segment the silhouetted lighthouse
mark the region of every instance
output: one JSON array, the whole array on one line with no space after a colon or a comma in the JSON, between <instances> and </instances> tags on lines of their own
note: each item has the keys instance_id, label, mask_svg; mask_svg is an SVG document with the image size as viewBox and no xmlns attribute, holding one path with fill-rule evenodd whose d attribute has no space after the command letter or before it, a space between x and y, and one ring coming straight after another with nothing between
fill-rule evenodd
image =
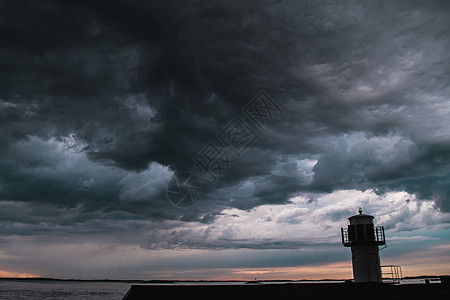
<instances>
[{"instance_id":1,"label":"silhouetted lighthouse","mask_svg":"<svg viewBox=\"0 0 450 300\"><path fill-rule=\"evenodd\" d=\"M349 217L350 225L346 228L341 228L342 242L344 246L351 247L354 282L358 283L365 282L382 282L382 275L380 263L379 250L378 246L385 245L385 235L383 226L374 226L373 222L374 216L363 214L361 208L359 210L359 214Z\"/></svg>"}]
</instances>

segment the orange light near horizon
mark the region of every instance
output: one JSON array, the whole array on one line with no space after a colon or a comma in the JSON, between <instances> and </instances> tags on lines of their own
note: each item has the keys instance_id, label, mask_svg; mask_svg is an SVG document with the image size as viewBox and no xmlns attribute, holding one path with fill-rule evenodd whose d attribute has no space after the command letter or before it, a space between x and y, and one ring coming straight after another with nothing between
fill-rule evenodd
<instances>
[{"instance_id":1,"label":"orange light near horizon","mask_svg":"<svg viewBox=\"0 0 450 300\"><path fill-rule=\"evenodd\" d=\"M353 278L351 263L345 262L337 262L339 263L293 267L267 268L238 269L234 269L231 276L228 274L226 278L231 279L247 280L246 276L256 276L260 279L277 280L300 280L305 279L309 280L332 279L341 280ZM226 279L221 277L217 279Z\"/></svg>"},{"instance_id":2,"label":"orange light near horizon","mask_svg":"<svg viewBox=\"0 0 450 300\"><path fill-rule=\"evenodd\" d=\"M348 262L340 262L336 263L320 265L316 265L298 267L284 268L289 273L291 278L304 279L320 280L321 279L348 279L353 278L352 267Z\"/></svg>"},{"instance_id":3,"label":"orange light near horizon","mask_svg":"<svg viewBox=\"0 0 450 300\"><path fill-rule=\"evenodd\" d=\"M265 274L272 273L272 271L258 270L249 270L245 271L236 271L232 273L236 274L253 275L260 275Z\"/></svg>"},{"instance_id":4,"label":"orange light near horizon","mask_svg":"<svg viewBox=\"0 0 450 300\"><path fill-rule=\"evenodd\" d=\"M40 277L39 275L31 273L28 273L12 272L0 270L0 278L31 278Z\"/></svg>"}]
</instances>

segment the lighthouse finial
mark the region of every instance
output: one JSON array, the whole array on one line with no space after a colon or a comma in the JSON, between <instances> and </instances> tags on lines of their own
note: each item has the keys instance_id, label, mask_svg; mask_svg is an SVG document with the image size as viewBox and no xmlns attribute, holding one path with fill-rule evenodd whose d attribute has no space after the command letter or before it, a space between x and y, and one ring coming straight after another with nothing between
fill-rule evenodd
<instances>
[{"instance_id":1,"label":"lighthouse finial","mask_svg":"<svg viewBox=\"0 0 450 300\"><path fill-rule=\"evenodd\" d=\"M360 206L358 211L360 215L361 213L362 215L362 208Z\"/></svg>"}]
</instances>

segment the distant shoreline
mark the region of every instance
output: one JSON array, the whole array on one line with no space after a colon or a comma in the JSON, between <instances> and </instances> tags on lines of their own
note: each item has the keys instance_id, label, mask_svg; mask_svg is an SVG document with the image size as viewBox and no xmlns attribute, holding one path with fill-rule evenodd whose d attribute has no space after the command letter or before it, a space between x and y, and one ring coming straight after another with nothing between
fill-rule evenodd
<instances>
[{"instance_id":1,"label":"distant shoreline","mask_svg":"<svg viewBox=\"0 0 450 300\"><path fill-rule=\"evenodd\" d=\"M53 281L76 282L112 282L135 283L173 283L190 282L194 283L209 282L249 282L249 280L186 280L182 279L166 280L160 280L156 279L144 280L134 279L136 280L126 279L62 279L58 278L36 277L27 277L23 278L19 277L0 277L0 280L5 281ZM319 282L323 281L334 282L332 281L340 282L350 280L348 279L328 279L319 279L315 280L311 279L300 279L296 280L292 279L278 279L270 280L272 279L257 280L255 281L262 282L300 282L298 281L307 282ZM441 277L450 276L450 275L423 275L421 276L413 276L403 277L402 280L421 279L438 279Z\"/></svg>"}]
</instances>

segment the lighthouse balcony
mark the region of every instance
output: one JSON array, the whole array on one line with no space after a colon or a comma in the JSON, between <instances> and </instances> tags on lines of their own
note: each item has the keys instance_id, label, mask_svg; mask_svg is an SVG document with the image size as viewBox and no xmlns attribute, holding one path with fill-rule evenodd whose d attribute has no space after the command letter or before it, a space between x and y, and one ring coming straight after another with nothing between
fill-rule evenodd
<instances>
[{"instance_id":1,"label":"lighthouse balcony","mask_svg":"<svg viewBox=\"0 0 450 300\"><path fill-rule=\"evenodd\" d=\"M342 244L347 247L358 244L368 244L385 245L385 235L383 226L373 226L373 224L358 224L356 225L348 225L348 228L341 228Z\"/></svg>"}]
</instances>

